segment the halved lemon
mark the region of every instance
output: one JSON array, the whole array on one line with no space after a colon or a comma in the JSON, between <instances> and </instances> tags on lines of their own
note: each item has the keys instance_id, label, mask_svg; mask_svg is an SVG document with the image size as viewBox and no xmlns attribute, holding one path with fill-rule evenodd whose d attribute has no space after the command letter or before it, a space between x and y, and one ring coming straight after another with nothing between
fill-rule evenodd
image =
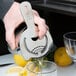
<instances>
[{"instance_id":1,"label":"halved lemon","mask_svg":"<svg viewBox=\"0 0 76 76\"><path fill-rule=\"evenodd\" d=\"M15 64L17 64L19 66L24 67L28 62L29 61L32 59L28 60L25 60L24 57L18 54L14 54L14 56L13 56Z\"/></svg>"},{"instance_id":2,"label":"halved lemon","mask_svg":"<svg viewBox=\"0 0 76 76\"><path fill-rule=\"evenodd\" d=\"M18 66L12 66L14 67L10 67L6 72L6 76L19 76L19 72L20 72L24 69L22 67Z\"/></svg>"},{"instance_id":3,"label":"halved lemon","mask_svg":"<svg viewBox=\"0 0 76 76\"><path fill-rule=\"evenodd\" d=\"M13 73L17 72L15 73L19 72L18 73L22 71L24 69L22 67L18 66L14 66L10 68L9 68L6 73L8 74Z\"/></svg>"},{"instance_id":4,"label":"halved lemon","mask_svg":"<svg viewBox=\"0 0 76 76\"><path fill-rule=\"evenodd\" d=\"M16 66L9 68L6 73L6 76L28 76L28 71L23 68L19 66Z\"/></svg>"}]
</instances>

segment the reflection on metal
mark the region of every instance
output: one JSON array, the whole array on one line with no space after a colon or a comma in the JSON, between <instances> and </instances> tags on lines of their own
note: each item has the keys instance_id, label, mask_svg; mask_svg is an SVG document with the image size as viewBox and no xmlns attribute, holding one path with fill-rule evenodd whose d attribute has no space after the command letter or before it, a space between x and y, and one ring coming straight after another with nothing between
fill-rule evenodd
<instances>
[{"instance_id":1,"label":"reflection on metal","mask_svg":"<svg viewBox=\"0 0 76 76\"><path fill-rule=\"evenodd\" d=\"M47 48L48 40L47 36L45 36L45 42L46 40L45 45L40 45L35 47L31 49L30 50L27 44L27 41L26 40L28 39L24 38L24 42L26 50L30 53L38 55L39 54L40 54L44 53L46 48ZM34 41L32 41L32 44L34 44ZM36 41L35 40L35 42L36 42ZM36 44L35 43L35 45L36 45Z\"/></svg>"}]
</instances>

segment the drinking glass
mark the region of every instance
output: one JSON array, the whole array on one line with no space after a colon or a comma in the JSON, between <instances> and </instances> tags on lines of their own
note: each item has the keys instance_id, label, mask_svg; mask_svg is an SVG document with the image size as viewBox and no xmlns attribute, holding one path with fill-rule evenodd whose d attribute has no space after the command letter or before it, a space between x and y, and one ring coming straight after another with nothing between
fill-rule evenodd
<instances>
[{"instance_id":1,"label":"drinking glass","mask_svg":"<svg viewBox=\"0 0 76 76\"><path fill-rule=\"evenodd\" d=\"M64 42L64 46L65 44L67 54L72 58L75 63L76 61L76 32L68 32L64 34L63 36Z\"/></svg>"},{"instance_id":2,"label":"drinking glass","mask_svg":"<svg viewBox=\"0 0 76 76\"><path fill-rule=\"evenodd\" d=\"M37 63L33 62L28 64L27 67L26 67L29 73L29 75L27 76L57 76L57 68L55 63L50 61L43 61L40 65Z\"/></svg>"}]
</instances>

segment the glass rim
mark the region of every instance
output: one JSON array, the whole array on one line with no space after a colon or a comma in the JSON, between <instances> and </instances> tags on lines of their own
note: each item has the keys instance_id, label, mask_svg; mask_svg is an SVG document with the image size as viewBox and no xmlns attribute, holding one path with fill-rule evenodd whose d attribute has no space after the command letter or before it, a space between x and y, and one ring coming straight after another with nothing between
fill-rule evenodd
<instances>
[{"instance_id":1,"label":"glass rim","mask_svg":"<svg viewBox=\"0 0 76 76\"><path fill-rule=\"evenodd\" d=\"M66 35L75 34L76 34L75 30L74 32L68 32L63 34L63 38L66 39L73 40L71 41L76 41L76 39L71 39L73 38L66 37Z\"/></svg>"},{"instance_id":2,"label":"glass rim","mask_svg":"<svg viewBox=\"0 0 76 76\"><path fill-rule=\"evenodd\" d=\"M31 63L28 65L27 65L26 69L31 72L37 74L44 74L51 73L57 70L57 68L56 64L52 61L43 60L45 61L42 62L46 62L51 63L55 66L55 69L51 71L45 72L36 72L32 71L27 67L31 64L33 63Z\"/></svg>"}]
</instances>

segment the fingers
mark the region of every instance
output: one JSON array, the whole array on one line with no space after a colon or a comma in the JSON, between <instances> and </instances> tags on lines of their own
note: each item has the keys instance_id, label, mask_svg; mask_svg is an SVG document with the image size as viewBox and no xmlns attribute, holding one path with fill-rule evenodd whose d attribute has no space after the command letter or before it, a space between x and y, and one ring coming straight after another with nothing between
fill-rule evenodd
<instances>
[{"instance_id":1,"label":"fingers","mask_svg":"<svg viewBox=\"0 0 76 76\"><path fill-rule=\"evenodd\" d=\"M43 21L37 24L39 24L38 29L39 27L39 38L42 39L45 35L47 31L47 27L44 20L40 20Z\"/></svg>"},{"instance_id":2,"label":"fingers","mask_svg":"<svg viewBox=\"0 0 76 76\"><path fill-rule=\"evenodd\" d=\"M6 40L8 43L8 47L10 47L12 51L13 50L14 50L20 46L18 45L20 40L20 37L23 31L24 30L20 31L15 37L14 31L10 31L9 29L6 33Z\"/></svg>"},{"instance_id":3,"label":"fingers","mask_svg":"<svg viewBox=\"0 0 76 76\"><path fill-rule=\"evenodd\" d=\"M34 10L33 11L34 17L34 21L37 26L38 24L38 27L36 27L36 31L40 39L42 39L45 35L48 29L48 25L47 27L45 20L39 16L38 12Z\"/></svg>"},{"instance_id":4,"label":"fingers","mask_svg":"<svg viewBox=\"0 0 76 76\"><path fill-rule=\"evenodd\" d=\"M42 39L45 35L48 29L48 27L45 22L45 20L37 16L34 16L35 25L36 23L38 26L36 29L36 31L40 39Z\"/></svg>"},{"instance_id":5,"label":"fingers","mask_svg":"<svg viewBox=\"0 0 76 76\"><path fill-rule=\"evenodd\" d=\"M16 48L15 39L14 33L10 31L6 32L6 41L8 42L8 46L13 50Z\"/></svg>"},{"instance_id":6,"label":"fingers","mask_svg":"<svg viewBox=\"0 0 76 76\"><path fill-rule=\"evenodd\" d=\"M15 2L14 2L6 14L3 19L5 25L6 35L6 40L9 45L13 51L17 46L16 41L14 33L14 31L19 25L20 24L23 22L24 22L24 20L21 14L19 7L19 3Z\"/></svg>"},{"instance_id":7,"label":"fingers","mask_svg":"<svg viewBox=\"0 0 76 76\"><path fill-rule=\"evenodd\" d=\"M38 12L34 10L32 10L34 15L39 16Z\"/></svg>"}]
</instances>

